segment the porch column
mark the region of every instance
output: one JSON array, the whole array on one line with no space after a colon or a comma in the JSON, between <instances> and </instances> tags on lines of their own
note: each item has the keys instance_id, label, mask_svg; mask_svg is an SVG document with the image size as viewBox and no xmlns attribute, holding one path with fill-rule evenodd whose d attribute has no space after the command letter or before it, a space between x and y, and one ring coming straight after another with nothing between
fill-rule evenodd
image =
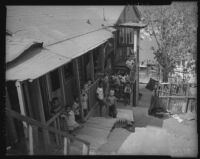
<instances>
[{"instance_id":1,"label":"porch column","mask_svg":"<svg viewBox=\"0 0 200 159\"><path fill-rule=\"evenodd\" d=\"M17 89L17 93L19 101L20 111L21 115L27 116L26 115L25 104L24 100L24 96L22 88L21 83L20 81L16 81L15 86L16 84ZM26 122L22 122L23 124L24 130L25 138L28 138L27 130L28 131L27 129L28 127L27 128L27 123Z\"/></svg>"},{"instance_id":2,"label":"porch column","mask_svg":"<svg viewBox=\"0 0 200 159\"><path fill-rule=\"evenodd\" d=\"M77 86L78 92L79 103L81 110L80 114L81 112L81 118L83 121L83 108L81 102L81 93L80 84L80 80L78 66L78 58L77 58L73 60L73 66L75 74L75 78Z\"/></svg>"},{"instance_id":3,"label":"porch column","mask_svg":"<svg viewBox=\"0 0 200 159\"><path fill-rule=\"evenodd\" d=\"M40 119L42 124L46 124L45 116L44 112L44 108L42 100L41 88L40 87L39 79L35 79L35 81L32 81L36 83L36 90L38 103L39 113ZM50 143L49 136L49 134L47 130L43 130L43 135L44 139L45 149L47 149Z\"/></svg>"},{"instance_id":4,"label":"porch column","mask_svg":"<svg viewBox=\"0 0 200 159\"><path fill-rule=\"evenodd\" d=\"M104 73L104 69L105 59L105 47L104 43L101 47L100 52L101 56L100 54L101 58L101 69L102 73Z\"/></svg>"},{"instance_id":5,"label":"porch column","mask_svg":"<svg viewBox=\"0 0 200 159\"><path fill-rule=\"evenodd\" d=\"M8 116L6 116L6 126L9 127L8 130L9 131L7 135L9 139L10 140L14 142L14 144L17 140L17 132L15 128L14 119L12 117ZM6 107L10 108L8 109L13 109L11 107L9 95L8 97L7 87L6 89Z\"/></svg>"},{"instance_id":6,"label":"porch column","mask_svg":"<svg viewBox=\"0 0 200 159\"><path fill-rule=\"evenodd\" d=\"M90 60L89 58L90 62L90 66L91 76L91 80L94 81L94 66L93 55L93 51L91 51L89 52L89 56Z\"/></svg>"},{"instance_id":7,"label":"porch column","mask_svg":"<svg viewBox=\"0 0 200 159\"><path fill-rule=\"evenodd\" d=\"M136 106L138 106L139 102L139 48L140 34L140 30L138 29L135 34L137 34L135 36L137 37L135 37L137 41L136 44L136 54L137 52L136 59Z\"/></svg>"},{"instance_id":8,"label":"porch column","mask_svg":"<svg viewBox=\"0 0 200 159\"><path fill-rule=\"evenodd\" d=\"M59 69L59 73L61 86L62 95L63 101L63 106L67 105L66 104L66 97L65 86L65 82L64 71L64 67L60 67Z\"/></svg>"}]
</instances>

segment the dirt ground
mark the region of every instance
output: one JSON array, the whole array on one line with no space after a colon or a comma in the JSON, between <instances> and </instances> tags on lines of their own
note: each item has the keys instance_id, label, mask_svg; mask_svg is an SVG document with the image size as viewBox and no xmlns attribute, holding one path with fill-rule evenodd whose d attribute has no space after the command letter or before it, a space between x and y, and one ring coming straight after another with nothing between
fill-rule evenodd
<instances>
[{"instance_id":1,"label":"dirt ground","mask_svg":"<svg viewBox=\"0 0 200 159\"><path fill-rule=\"evenodd\" d=\"M139 103L139 107L133 107L125 106L119 102L118 108L128 109L133 112L135 124L135 132L131 133L124 129L118 128L112 133L111 133L107 143L100 148L100 154L121 155L157 155L177 157L196 157L198 152L198 146L197 127L196 120L192 120L190 121L184 120L180 123L175 119L171 117L166 118L162 119L147 115L148 109L150 105L151 92L145 88L146 84L140 84L140 92L142 93L142 97ZM184 115L180 116L183 120Z\"/></svg>"}]
</instances>

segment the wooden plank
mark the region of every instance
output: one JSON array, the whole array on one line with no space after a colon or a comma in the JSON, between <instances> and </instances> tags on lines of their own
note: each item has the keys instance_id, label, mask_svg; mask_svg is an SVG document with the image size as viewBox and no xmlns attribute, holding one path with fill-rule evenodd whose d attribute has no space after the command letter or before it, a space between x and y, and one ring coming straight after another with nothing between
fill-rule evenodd
<instances>
[{"instance_id":1,"label":"wooden plank","mask_svg":"<svg viewBox=\"0 0 200 159\"><path fill-rule=\"evenodd\" d=\"M33 145L33 130L31 125L28 126L29 138L29 155L33 155L34 154Z\"/></svg>"},{"instance_id":2,"label":"wooden plank","mask_svg":"<svg viewBox=\"0 0 200 159\"><path fill-rule=\"evenodd\" d=\"M82 155L88 155L88 150L87 145L83 144L82 151Z\"/></svg>"},{"instance_id":3,"label":"wooden plank","mask_svg":"<svg viewBox=\"0 0 200 159\"><path fill-rule=\"evenodd\" d=\"M159 98L170 98L168 97L173 98L177 98L184 99L185 98L196 99L196 97L192 96L159 96Z\"/></svg>"},{"instance_id":4,"label":"wooden plank","mask_svg":"<svg viewBox=\"0 0 200 159\"><path fill-rule=\"evenodd\" d=\"M37 96L38 94L38 99L37 97L39 104L39 113L41 121L43 124L47 124L46 123L45 117L43 104L42 99L41 89L40 86L39 79L36 79L36 85L38 93ZM50 142L49 134L48 131L44 130L43 133L44 141L45 145L45 149L47 149Z\"/></svg>"},{"instance_id":5,"label":"wooden plank","mask_svg":"<svg viewBox=\"0 0 200 159\"><path fill-rule=\"evenodd\" d=\"M64 155L68 155L69 153L69 146L68 142L69 142L67 137L64 137Z\"/></svg>"},{"instance_id":6,"label":"wooden plank","mask_svg":"<svg viewBox=\"0 0 200 159\"><path fill-rule=\"evenodd\" d=\"M24 83L25 93L27 101L27 103L29 111L30 117L34 117L33 116L32 108L30 100L30 95L28 89L28 82L27 81L23 81L26 83Z\"/></svg>"},{"instance_id":7,"label":"wooden plank","mask_svg":"<svg viewBox=\"0 0 200 159\"><path fill-rule=\"evenodd\" d=\"M74 67L75 77L76 83L77 85L79 102L81 112L80 113L80 114L82 121L84 117L83 116L83 108L81 102L81 96L80 92L81 94L80 84L80 80L78 66L78 59L77 58L73 60L73 67L74 65L73 69Z\"/></svg>"},{"instance_id":8,"label":"wooden plank","mask_svg":"<svg viewBox=\"0 0 200 159\"><path fill-rule=\"evenodd\" d=\"M63 101L63 106L67 105L66 104L66 97L65 84L64 70L64 67L60 67L59 69L59 73L61 86L61 90Z\"/></svg>"},{"instance_id":9,"label":"wooden plank","mask_svg":"<svg viewBox=\"0 0 200 159\"><path fill-rule=\"evenodd\" d=\"M59 145L59 142L58 135L59 134L55 133L56 140L56 144ZM57 130L58 127L57 126L57 120L55 118L54 122L54 126Z\"/></svg>"},{"instance_id":10,"label":"wooden plank","mask_svg":"<svg viewBox=\"0 0 200 159\"><path fill-rule=\"evenodd\" d=\"M36 154L37 153L38 145L39 147L38 142L38 128L34 125L32 125L33 139L34 143L33 144L34 148L33 146L34 154Z\"/></svg>"},{"instance_id":11,"label":"wooden plank","mask_svg":"<svg viewBox=\"0 0 200 159\"><path fill-rule=\"evenodd\" d=\"M63 136L79 141L84 143L88 145L91 143L88 142L73 136L64 131L60 131L56 129L53 127L47 126L47 125L42 123L38 121L28 117L20 114L10 109L6 108L5 111L6 109L6 115L10 115L10 116L19 120L27 122L29 124L34 125L40 128L45 129L54 133L57 133Z\"/></svg>"},{"instance_id":12,"label":"wooden plank","mask_svg":"<svg viewBox=\"0 0 200 159\"><path fill-rule=\"evenodd\" d=\"M94 62L93 55L93 51L91 51L89 52L90 64L91 78L92 81L94 81Z\"/></svg>"},{"instance_id":13,"label":"wooden plank","mask_svg":"<svg viewBox=\"0 0 200 159\"><path fill-rule=\"evenodd\" d=\"M60 116L59 118L58 116L57 121L58 130L61 130L61 126L60 123L61 125L60 120ZM58 134L58 136L59 144L60 144L62 139L60 134Z\"/></svg>"},{"instance_id":14,"label":"wooden plank","mask_svg":"<svg viewBox=\"0 0 200 159\"><path fill-rule=\"evenodd\" d=\"M20 82L19 81L15 81L17 82L15 83L17 88L17 93L19 102L20 110L21 114L25 116L26 116L26 114L24 102L24 97L22 87ZM23 123L25 138L29 137L28 136L27 132L28 130L27 131L28 128L27 123L23 122L21 123Z\"/></svg>"}]
</instances>

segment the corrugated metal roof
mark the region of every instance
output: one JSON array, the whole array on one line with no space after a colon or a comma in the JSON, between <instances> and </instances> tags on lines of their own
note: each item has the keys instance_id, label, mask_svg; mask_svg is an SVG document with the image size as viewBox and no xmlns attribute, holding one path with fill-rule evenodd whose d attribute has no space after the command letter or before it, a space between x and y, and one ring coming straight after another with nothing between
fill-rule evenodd
<instances>
[{"instance_id":1,"label":"corrugated metal roof","mask_svg":"<svg viewBox=\"0 0 200 159\"><path fill-rule=\"evenodd\" d=\"M38 50L33 50L35 51L34 56L31 57L16 64L12 67L8 68L6 71L6 80L21 80L21 81L29 79L35 79L57 68L63 65L71 60L72 59L61 56L55 54L47 49L36 49Z\"/></svg>"},{"instance_id":2,"label":"corrugated metal roof","mask_svg":"<svg viewBox=\"0 0 200 159\"><path fill-rule=\"evenodd\" d=\"M113 37L113 34L110 32L104 29L102 29L97 31L83 35L76 38L70 39L72 40L67 40L63 42L56 44L48 46L46 47L50 50L57 53L57 54L71 58L75 58L87 52L88 51L93 49L100 45L109 39Z\"/></svg>"},{"instance_id":3,"label":"corrugated metal roof","mask_svg":"<svg viewBox=\"0 0 200 159\"><path fill-rule=\"evenodd\" d=\"M104 29L97 31L68 40L61 42L60 43L48 46L47 49L37 50L33 53L32 54L33 56L28 58L25 60L19 62L6 70L6 80L20 80L22 81L28 79L34 79L39 77L63 65L68 62L72 59L75 58L100 45L106 41L114 35L110 32Z\"/></svg>"},{"instance_id":4,"label":"corrugated metal roof","mask_svg":"<svg viewBox=\"0 0 200 159\"><path fill-rule=\"evenodd\" d=\"M30 38L44 42L44 46L49 44L65 38L69 38L75 36L101 28L103 23L105 23L96 13L88 9L87 10L88 6L7 6L7 12L6 29L19 36ZM86 23L89 19L90 24Z\"/></svg>"},{"instance_id":5,"label":"corrugated metal roof","mask_svg":"<svg viewBox=\"0 0 200 159\"><path fill-rule=\"evenodd\" d=\"M23 51L27 49L34 44L35 44L35 41L31 39L26 39L14 37L6 36L6 63L11 61L13 60L20 55Z\"/></svg>"},{"instance_id":6,"label":"corrugated metal roof","mask_svg":"<svg viewBox=\"0 0 200 159\"><path fill-rule=\"evenodd\" d=\"M108 22L111 24L115 24L119 18L122 12L125 7L126 6L116 6L112 5L114 6L90 6L89 9L97 13L101 18L102 19L104 19L104 17L107 21Z\"/></svg>"}]
</instances>

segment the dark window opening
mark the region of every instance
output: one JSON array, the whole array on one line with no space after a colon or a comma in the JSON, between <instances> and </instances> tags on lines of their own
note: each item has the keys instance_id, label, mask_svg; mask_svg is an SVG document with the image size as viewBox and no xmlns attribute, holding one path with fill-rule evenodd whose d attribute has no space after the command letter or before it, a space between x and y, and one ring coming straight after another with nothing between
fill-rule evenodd
<instances>
[{"instance_id":1,"label":"dark window opening","mask_svg":"<svg viewBox=\"0 0 200 159\"><path fill-rule=\"evenodd\" d=\"M73 75L73 63L71 62L67 64L64 66L64 75L65 79L68 79L72 77Z\"/></svg>"},{"instance_id":2,"label":"dark window opening","mask_svg":"<svg viewBox=\"0 0 200 159\"><path fill-rule=\"evenodd\" d=\"M51 72L50 73L51 83L52 91L55 91L60 88L59 72L57 68L56 70L55 70Z\"/></svg>"}]
</instances>

